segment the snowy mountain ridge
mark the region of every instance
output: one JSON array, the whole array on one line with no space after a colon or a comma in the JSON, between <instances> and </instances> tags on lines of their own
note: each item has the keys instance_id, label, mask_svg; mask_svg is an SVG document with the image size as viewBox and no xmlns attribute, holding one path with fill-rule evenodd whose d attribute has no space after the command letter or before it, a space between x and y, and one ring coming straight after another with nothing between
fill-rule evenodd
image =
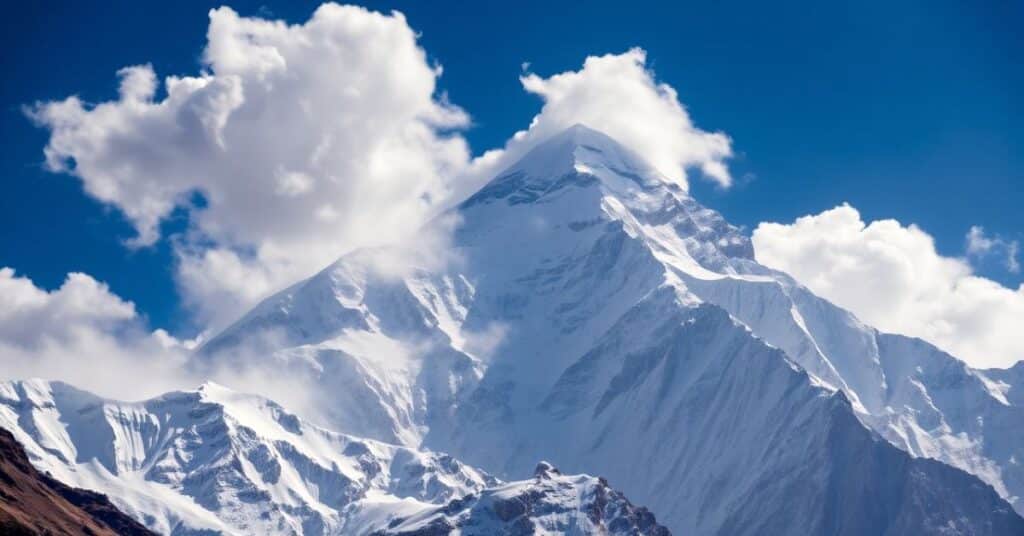
<instances>
[{"instance_id":1,"label":"snowy mountain ridge","mask_svg":"<svg viewBox=\"0 0 1024 536\"><path fill-rule=\"evenodd\" d=\"M449 267L415 266L400 278L375 273L374 250L347 255L317 275L269 299L204 347L204 359L243 364L255 359L288 367L329 391L342 384L355 400L323 401L333 425L359 435L443 450L502 477L522 478L539 458L549 459L567 471L605 473L635 499L652 507L674 531L709 533L728 527L739 533L767 529L742 513L744 501L758 501L761 474L785 475L806 458L821 458L824 469L778 485L813 489L819 499L835 493L844 460L826 449L834 434L868 445L881 458L891 457L890 444L915 457L931 457L978 476L1020 509L1024 474L1015 460L1024 459L1024 416L1011 378L973 369L922 341L879 333L782 274L757 264L749 238L607 136L578 125L542 143L454 210L461 222L451 242L461 262ZM828 518L816 507L781 528L814 531ZM883 473L857 475L863 486L904 487L910 483ZM734 445L758 445L768 436L783 442L772 452L736 451ZM230 350L253 340L270 340L257 357ZM705 451L733 453L726 460L705 459ZM707 489L731 489L713 501ZM761 505L780 516L785 504ZM332 414L332 402L346 409Z\"/></svg>"},{"instance_id":2,"label":"snowy mountain ridge","mask_svg":"<svg viewBox=\"0 0 1024 536\"><path fill-rule=\"evenodd\" d=\"M621 493L611 490L605 480L583 475L563 475L548 464L541 464L532 480L505 483L442 454L423 452L330 432L302 421L273 402L208 383L194 391L174 392L137 404L105 400L62 383L34 380L0 383L0 427L9 429L26 449L33 464L60 479L107 493L118 506L161 534L412 534L426 526L434 534L497 534L505 530L553 534L668 535L647 509L633 506Z\"/></svg>"},{"instance_id":3,"label":"snowy mountain ridge","mask_svg":"<svg viewBox=\"0 0 1024 536\"><path fill-rule=\"evenodd\" d=\"M276 404L256 396L243 395L209 382L195 391L170 393L144 402L126 403L102 399L64 384L35 380L0 383L0 426L12 431L36 466L64 482L107 493L121 509L162 534L202 534L209 530L225 534L342 534L349 515L365 502L397 504L398 512L422 503L442 502L484 489L498 481L445 455L421 452L335 433L305 423Z\"/></svg>"}]
</instances>

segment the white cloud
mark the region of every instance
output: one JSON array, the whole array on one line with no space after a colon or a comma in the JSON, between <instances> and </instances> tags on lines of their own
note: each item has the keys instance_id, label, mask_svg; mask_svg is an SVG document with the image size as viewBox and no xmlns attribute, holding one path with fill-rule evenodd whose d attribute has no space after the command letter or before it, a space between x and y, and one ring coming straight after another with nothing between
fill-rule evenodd
<instances>
[{"instance_id":1,"label":"white cloud","mask_svg":"<svg viewBox=\"0 0 1024 536\"><path fill-rule=\"evenodd\" d=\"M313 404L312 389L306 378L281 376L280 369L270 360L246 359L247 366L240 368L227 364L198 362L192 351L200 341L182 341L161 330L149 331L133 304L113 294L106 285L85 274L72 272L58 289L50 291L37 287L29 278L19 276L9 267L0 268L0 380L37 378L64 381L102 396L125 400L139 400L179 389L192 389L209 379L243 392L254 392L281 401L310 418L320 419L318 408Z\"/></svg>"},{"instance_id":2,"label":"white cloud","mask_svg":"<svg viewBox=\"0 0 1024 536\"><path fill-rule=\"evenodd\" d=\"M202 73L164 79L165 96L150 65L122 68L119 99L89 106L76 97L36 105L29 114L52 132L45 153L49 168L79 176L89 194L120 209L135 224L138 244L149 245L159 238L159 223L200 191L207 207L192 211L193 232L179 240L180 282L188 300L197 306L204 319L221 325L259 297L321 267L349 249L393 241L414 232L448 195L451 177L469 163L469 151L463 138L449 132L469 123L466 114L434 94L441 68L431 65L401 13L383 15L357 7L324 4L301 26L239 16L228 7L211 11Z\"/></svg>"},{"instance_id":3,"label":"white cloud","mask_svg":"<svg viewBox=\"0 0 1024 536\"><path fill-rule=\"evenodd\" d=\"M517 133L506 149L518 155L520 146L529 146L578 122L603 132L641 155L665 175L686 188L687 169L695 168L725 188L733 183L724 160L732 156L731 141L726 134L706 132L696 127L671 86L657 81L653 72L646 68L646 52L638 47L624 53L587 57L581 70L564 72L545 78L529 72L520 78L524 88L544 99L543 109L532 121L528 130Z\"/></svg>"},{"instance_id":4,"label":"white cloud","mask_svg":"<svg viewBox=\"0 0 1024 536\"><path fill-rule=\"evenodd\" d=\"M791 224L761 223L752 235L758 262L787 272L818 294L851 311L867 322L883 330L922 338L977 367L1009 366L1024 356L1024 284L1015 290L974 274L966 259L943 257L936 251L933 238L915 225L904 226L894 220L881 220L865 224L855 208L845 204L820 214L801 217ZM985 248L984 241L977 241L975 247Z\"/></svg>"},{"instance_id":5,"label":"white cloud","mask_svg":"<svg viewBox=\"0 0 1024 536\"><path fill-rule=\"evenodd\" d=\"M0 273L0 379L39 377L73 382L77 386L109 396L140 398L194 383L184 373L183 366L187 360L186 344L161 331L147 332L132 304L111 293L107 286L85 274L71 273L59 288L49 292L36 286L30 279L17 276L11 268L1 268Z\"/></svg>"},{"instance_id":6,"label":"white cloud","mask_svg":"<svg viewBox=\"0 0 1024 536\"><path fill-rule=\"evenodd\" d=\"M1018 260L1019 248L1019 242L1015 240L1009 241L998 236L992 237L987 236L982 226L972 226L966 236L966 249L968 256L980 259L992 254L999 254L1003 260L1003 265L1010 273L1020 273L1020 265Z\"/></svg>"},{"instance_id":7,"label":"white cloud","mask_svg":"<svg viewBox=\"0 0 1024 536\"><path fill-rule=\"evenodd\" d=\"M977 255L983 255L989 252L995 245L994 241L985 235L984 230L981 226L972 226L969 231L966 237L967 247L968 254Z\"/></svg>"}]
</instances>

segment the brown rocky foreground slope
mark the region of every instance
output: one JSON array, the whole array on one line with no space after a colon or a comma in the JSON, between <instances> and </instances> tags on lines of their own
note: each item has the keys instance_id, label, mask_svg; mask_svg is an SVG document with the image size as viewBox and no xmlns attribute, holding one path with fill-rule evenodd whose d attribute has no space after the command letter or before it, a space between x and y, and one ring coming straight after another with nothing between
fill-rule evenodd
<instances>
[{"instance_id":1,"label":"brown rocky foreground slope","mask_svg":"<svg viewBox=\"0 0 1024 536\"><path fill-rule=\"evenodd\" d=\"M23 448L7 430L0 429L0 534L12 536L21 535L45 535L148 536L153 534L142 525L117 509L105 495L67 486L40 472L32 466Z\"/></svg>"}]
</instances>

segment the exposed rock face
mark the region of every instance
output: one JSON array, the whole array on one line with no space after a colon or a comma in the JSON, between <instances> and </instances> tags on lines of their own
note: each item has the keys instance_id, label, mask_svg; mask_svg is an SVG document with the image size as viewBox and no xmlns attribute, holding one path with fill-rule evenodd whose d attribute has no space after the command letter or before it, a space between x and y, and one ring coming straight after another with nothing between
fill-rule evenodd
<instances>
[{"instance_id":1,"label":"exposed rock face","mask_svg":"<svg viewBox=\"0 0 1024 536\"><path fill-rule=\"evenodd\" d=\"M154 534L136 521L118 510L105 495L67 486L40 472L32 466L24 450L11 433L4 429L0 429L0 535L49 535L150 536Z\"/></svg>"}]
</instances>

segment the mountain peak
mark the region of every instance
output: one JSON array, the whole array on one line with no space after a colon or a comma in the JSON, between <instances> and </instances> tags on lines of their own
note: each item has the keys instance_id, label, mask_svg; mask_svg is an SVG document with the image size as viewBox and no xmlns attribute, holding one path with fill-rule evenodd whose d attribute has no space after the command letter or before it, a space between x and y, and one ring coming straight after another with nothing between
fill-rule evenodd
<instances>
[{"instance_id":1,"label":"mountain peak","mask_svg":"<svg viewBox=\"0 0 1024 536\"><path fill-rule=\"evenodd\" d=\"M545 178L572 173L588 173L604 179L603 175L614 174L627 177L642 185L651 185L661 183L665 180L657 171L634 152L607 135L580 123L577 123L539 143L503 174L523 173L528 176Z\"/></svg>"},{"instance_id":2,"label":"mountain peak","mask_svg":"<svg viewBox=\"0 0 1024 536\"><path fill-rule=\"evenodd\" d=\"M678 197L688 197L682 189L662 175L639 155L605 134L582 124L577 123L537 143L517 161L498 175L462 204L463 208L505 197L513 204L533 201L561 191L571 185L583 186L600 185L603 191L624 199L636 197L645 193L655 193L660 199L670 190Z\"/></svg>"},{"instance_id":3,"label":"mountain peak","mask_svg":"<svg viewBox=\"0 0 1024 536\"><path fill-rule=\"evenodd\" d=\"M616 141L602 132L589 127L582 123L576 123L548 139L549 142L558 138L562 138L569 139L579 145L584 144L589 144L593 145L608 142L617 144Z\"/></svg>"}]
</instances>

